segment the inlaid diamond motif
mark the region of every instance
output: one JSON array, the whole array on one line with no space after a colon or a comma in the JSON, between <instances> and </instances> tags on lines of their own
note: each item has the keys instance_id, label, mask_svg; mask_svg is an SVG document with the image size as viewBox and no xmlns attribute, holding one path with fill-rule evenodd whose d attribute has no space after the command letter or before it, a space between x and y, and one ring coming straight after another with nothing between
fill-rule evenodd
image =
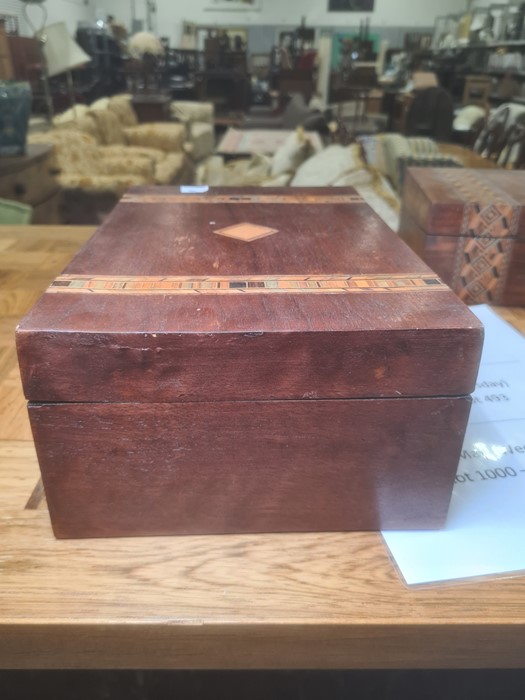
<instances>
[{"instance_id":1,"label":"inlaid diamond motif","mask_svg":"<svg viewBox=\"0 0 525 700\"><path fill-rule=\"evenodd\" d=\"M244 222L237 224L213 231L214 233L225 236L248 242L271 235L278 232L276 229L247 222Z\"/></svg>"}]
</instances>

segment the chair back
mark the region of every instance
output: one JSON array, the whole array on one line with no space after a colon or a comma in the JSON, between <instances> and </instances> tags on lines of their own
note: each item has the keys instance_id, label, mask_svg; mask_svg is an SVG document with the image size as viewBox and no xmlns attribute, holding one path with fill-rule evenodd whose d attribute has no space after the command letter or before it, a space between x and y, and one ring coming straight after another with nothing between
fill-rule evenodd
<instances>
[{"instance_id":1,"label":"chair back","mask_svg":"<svg viewBox=\"0 0 525 700\"><path fill-rule=\"evenodd\" d=\"M406 134L410 136L424 136L432 138L438 141L448 141L451 135L454 112L453 100L450 94L444 89L440 87L433 87L416 91L406 117Z\"/></svg>"},{"instance_id":2,"label":"chair back","mask_svg":"<svg viewBox=\"0 0 525 700\"><path fill-rule=\"evenodd\" d=\"M510 118L510 107L505 106L498 109L496 113L489 119L479 136L474 145L474 151L479 154L489 159L497 161L506 145L506 139L508 134Z\"/></svg>"}]
</instances>

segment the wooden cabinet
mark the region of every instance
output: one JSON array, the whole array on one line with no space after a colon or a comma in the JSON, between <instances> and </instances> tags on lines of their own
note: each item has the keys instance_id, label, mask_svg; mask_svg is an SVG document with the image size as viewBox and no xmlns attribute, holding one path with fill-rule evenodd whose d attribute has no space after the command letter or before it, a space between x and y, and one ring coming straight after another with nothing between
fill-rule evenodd
<instances>
[{"instance_id":1,"label":"wooden cabinet","mask_svg":"<svg viewBox=\"0 0 525 700\"><path fill-rule=\"evenodd\" d=\"M32 222L36 224L49 224L60 223L60 210L61 198L60 189L52 171L50 163L51 145L43 144L29 144L25 155L0 159L0 197L32 206L33 210Z\"/></svg>"},{"instance_id":2,"label":"wooden cabinet","mask_svg":"<svg viewBox=\"0 0 525 700\"><path fill-rule=\"evenodd\" d=\"M13 80L13 67L9 48L8 39L5 30L4 22L0 19L0 80Z\"/></svg>"}]
</instances>

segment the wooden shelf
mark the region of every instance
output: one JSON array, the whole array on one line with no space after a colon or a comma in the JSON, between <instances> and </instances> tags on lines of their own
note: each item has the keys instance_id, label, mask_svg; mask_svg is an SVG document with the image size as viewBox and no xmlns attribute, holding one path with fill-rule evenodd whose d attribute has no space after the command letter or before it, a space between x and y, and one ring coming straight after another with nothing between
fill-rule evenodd
<instances>
[{"instance_id":1,"label":"wooden shelf","mask_svg":"<svg viewBox=\"0 0 525 700\"><path fill-rule=\"evenodd\" d=\"M510 41L493 42L483 45L472 45L476 48L481 48L479 47L491 49L502 48L514 48L525 47L525 40L508 40Z\"/></svg>"},{"instance_id":2,"label":"wooden shelf","mask_svg":"<svg viewBox=\"0 0 525 700\"><path fill-rule=\"evenodd\" d=\"M505 75L509 75L512 77L521 78L525 78L525 71L521 70L522 71L515 71L507 69L489 69L478 74L480 75L498 76Z\"/></svg>"},{"instance_id":3,"label":"wooden shelf","mask_svg":"<svg viewBox=\"0 0 525 700\"><path fill-rule=\"evenodd\" d=\"M460 45L452 47L444 47L433 49L431 50L434 52L467 51L492 50L500 48L516 48L525 47L525 40L517 40L513 41L492 42L483 44L472 44Z\"/></svg>"}]
</instances>

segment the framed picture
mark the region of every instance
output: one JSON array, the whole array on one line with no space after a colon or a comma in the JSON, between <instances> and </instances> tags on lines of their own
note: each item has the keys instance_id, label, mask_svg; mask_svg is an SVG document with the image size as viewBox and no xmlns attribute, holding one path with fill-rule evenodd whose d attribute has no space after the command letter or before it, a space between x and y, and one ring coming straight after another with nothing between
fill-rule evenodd
<instances>
[{"instance_id":1,"label":"framed picture","mask_svg":"<svg viewBox=\"0 0 525 700\"><path fill-rule=\"evenodd\" d=\"M260 0L210 0L210 4L206 8L206 10L212 10L217 11L221 10L230 11L260 11Z\"/></svg>"},{"instance_id":2,"label":"framed picture","mask_svg":"<svg viewBox=\"0 0 525 700\"><path fill-rule=\"evenodd\" d=\"M373 12L375 0L328 0L328 12Z\"/></svg>"},{"instance_id":3,"label":"framed picture","mask_svg":"<svg viewBox=\"0 0 525 700\"><path fill-rule=\"evenodd\" d=\"M455 15L449 15L445 16L438 16L435 20L434 30L431 47L432 49L449 48L455 47L458 43L458 37L460 17Z\"/></svg>"},{"instance_id":4,"label":"framed picture","mask_svg":"<svg viewBox=\"0 0 525 700\"><path fill-rule=\"evenodd\" d=\"M507 13L505 23L504 35L501 38L507 41L512 40L516 41L517 40L523 39L523 29L525 17L525 6L523 3L519 5L507 5Z\"/></svg>"},{"instance_id":5,"label":"framed picture","mask_svg":"<svg viewBox=\"0 0 525 700\"><path fill-rule=\"evenodd\" d=\"M481 41L486 41L491 35L490 29L491 27L491 19L489 9L487 8L476 7L472 13L472 18L470 28L470 39L473 43Z\"/></svg>"},{"instance_id":6,"label":"framed picture","mask_svg":"<svg viewBox=\"0 0 525 700\"><path fill-rule=\"evenodd\" d=\"M495 4L490 6L489 11L490 22L492 37L494 41L505 40L505 32L506 22L509 10L509 6L506 4Z\"/></svg>"},{"instance_id":7,"label":"framed picture","mask_svg":"<svg viewBox=\"0 0 525 700\"><path fill-rule=\"evenodd\" d=\"M245 46L247 45L248 35L246 28L238 27L221 27L220 31L226 34L231 48L235 47L236 42L240 39L241 43ZM204 51L206 46L206 40L217 36L218 28L199 25L197 29L196 38L196 48L201 51Z\"/></svg>"}]
</instances>

